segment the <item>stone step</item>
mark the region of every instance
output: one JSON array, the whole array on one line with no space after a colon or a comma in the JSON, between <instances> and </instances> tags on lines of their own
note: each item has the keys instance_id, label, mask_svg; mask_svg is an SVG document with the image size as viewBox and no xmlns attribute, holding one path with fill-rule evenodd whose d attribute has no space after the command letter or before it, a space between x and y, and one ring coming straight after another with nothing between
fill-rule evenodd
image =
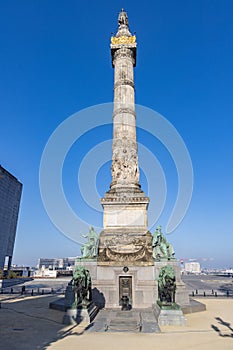
<instances>
[{"instance_id":1,"label":"stone step","mask_svg":"<svg viewBox=\"0 0 233 350\"><path fill-rule=\"evenodd\" d=\"M110 321L109 325L107 325L107 331L116 332L140 332L141 325L135 320L124 320L114 319Z\"/></svg>"},{"instance_id":2,"label":"stone step","mask_svg":"<svg viewBox=\"0 0 233 350\"><path fill-rule=\"evenodd\" d=\"M159 333L160 331L158 324L153 311L149 308L150 309L135 309L127 311L123 311L111 309L107 309L101 310L94 321L92 326L90 329L91 332L123 332L136 333L140 332L145 333Z\"/></svg>"},{"instance_id":3,"label":"stone step","mask_svg":"<svg viewBox=\"0 0 233 350\"><path fill-rule=\"evenodd\" d=\"M135 311L135 310L122 311L118 310L119 311L112 311L109 316L109 321L107 325L107 331L116 332L139 332L141 328L140 315L140 313Z\"/></svg>"}]
</instances>

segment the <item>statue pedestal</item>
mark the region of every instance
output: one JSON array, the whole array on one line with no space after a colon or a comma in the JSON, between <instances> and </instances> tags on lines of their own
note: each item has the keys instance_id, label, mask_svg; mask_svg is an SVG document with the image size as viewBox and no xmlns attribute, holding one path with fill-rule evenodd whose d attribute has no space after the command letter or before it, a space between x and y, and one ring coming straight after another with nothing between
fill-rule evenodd
<instances>
[{"instance_id":1,"label":"statue pedestal","mask_svg":"<svg viewBox=\"0 0 233 350\"><path fill-rule=\"evenodd\" d=\"M158 279L161 268L167 265L172 266L175 272L176 278L176 302L183 307L185 305L189 305L189 296L188 291L181 279L178 264L176 260L164 261L157 261L151 266L150 264L143 266L139 266L124 262L119 263L119 265L113 266L111 264L99 267L97 261L85 259L81 261L77 260L77 265L83 266L89 270L92 279L93 297L94 304L100 307L111 308L120 308L119 302L120 300L120 281L123 276L132 280L130 282L132 285L132 308L147 308L152 306L159 299L158 294ZM72 300L72 290L70 290L70 296L67 300ZM128 268L127 272L124 271L124 265Z\"/></svg>"},{"instance_id":2,"label":"statue pedestal","mask_svg":"<svg viewBox=\"0 0 233 350\"><path fill-rule=\"evenodd\" d=\"M158 302L153 306L156 315L158 319L158 322L159 326L185 326L186 324L186 319L184 316L180 306L178 304L174 303L171 305L163 305L162 303Z\"/></svg>"},{"instance_id":3,"label":"statue pedestal","mask_svg":"<svg viewBox=\"0 0 233 350\"><path fill-rule=\"evenodd\" d=\"M66 313L63 319L63 324L71 325L72 324L79 324L82 322L87 323L91 323L97 314L99 310L99 308L92 302L91 301L88 305L84 306L81 305L76 308L71 308L67 309Z\"/></svg>"}]
</instances>

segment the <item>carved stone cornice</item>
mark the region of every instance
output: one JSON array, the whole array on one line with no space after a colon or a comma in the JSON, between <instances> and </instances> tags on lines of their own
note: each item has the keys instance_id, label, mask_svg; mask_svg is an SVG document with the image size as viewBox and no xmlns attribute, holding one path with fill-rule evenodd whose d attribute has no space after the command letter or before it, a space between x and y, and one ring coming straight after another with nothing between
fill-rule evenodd
<instances>
[{"instance_id":1,"label":"carved stone cornice","mask_svg":"<svg viewBox=\"0 0 233 350\"><path fill-rule=\"evenodd\" d=\"M117 81L114 85L114 89L115 89L120 86L123 85L128 85L134 88L134 82L132 80L126 79L121 79Z\"/></svg>"},{"instance_id":2,"label":"carved stone cornice","mask_svg":"<svg viewBox=\"0 0 233 350\"><path fill-rule=\"evenodd\" d=\"M113 114L113 118L118 114L120 114L125 113L134 115L135 118L136 116L136 112L133 110L129 108L116 108L118 109L114 110Z\"/></svg>"},{"instance_id":3,"label":"carved stone cornice","mask_svg":"<svg viewBox=\"0 0 233 350\"><path fill-rule=\"evenodd\" d=\"M144 196L145 197L128 197L120 196L112 196L110 197L105 197L101 199L101 203L111 202L112 203L131 203L149 203L149 198Z\"/></svg>"}]
</instances>

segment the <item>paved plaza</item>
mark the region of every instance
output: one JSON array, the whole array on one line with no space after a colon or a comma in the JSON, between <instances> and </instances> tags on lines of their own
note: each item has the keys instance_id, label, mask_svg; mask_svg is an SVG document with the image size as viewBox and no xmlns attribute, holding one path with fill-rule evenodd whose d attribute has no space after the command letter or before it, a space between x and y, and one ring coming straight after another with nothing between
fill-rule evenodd
<instances>
[{"instance_id":1,"label":"paved plaza","mask_svg":"<svg viewBox=\"0 0 233 350\"><path fill-rule=\"evenodd\" d=\"M24 295L16 294L1 294L0 327L1 350L9 350L59 349L61 350L69 349L69 350L81 348L88 350L95 349L107 350L112 349L112 350L124 348L135 350L145 348L154 350L158 345L160 350L167 349L171 350L176 349L184 349L213 350L218 349L225 350L233 348L233 298L209 298L201 299L206 305L207 311L190 314L186 315L187 321L187 327L161 327L161 333L127 333L119 332L111 333L105 332L99 333L91 332L91 327L86 324L82 324L77 326L65 326L62 324L63 312L52 310L48 308L49 303L63 297L63 295L53 294L33 296L28 294Z\"/></svg>"}]
</instances>

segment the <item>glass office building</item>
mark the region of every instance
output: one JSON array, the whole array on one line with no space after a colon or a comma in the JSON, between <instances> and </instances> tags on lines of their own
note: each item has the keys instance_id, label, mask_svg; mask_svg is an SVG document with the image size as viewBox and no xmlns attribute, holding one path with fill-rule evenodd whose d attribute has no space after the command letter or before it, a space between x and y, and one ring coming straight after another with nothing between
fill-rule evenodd
<instances>
[{"instance_id":1,"label":"glass office building","mask_svg":"<svg viewBox=\"0 0 233 350\"><path fill-rule=\"evenodd\" d=\"M19 209L22 189L22 185L16 178L0 165L0 269L4 269L4 264L7 264L7 269L9 270L11 266L13 252L17 225Z\"/></svg>"}]
</instances>

